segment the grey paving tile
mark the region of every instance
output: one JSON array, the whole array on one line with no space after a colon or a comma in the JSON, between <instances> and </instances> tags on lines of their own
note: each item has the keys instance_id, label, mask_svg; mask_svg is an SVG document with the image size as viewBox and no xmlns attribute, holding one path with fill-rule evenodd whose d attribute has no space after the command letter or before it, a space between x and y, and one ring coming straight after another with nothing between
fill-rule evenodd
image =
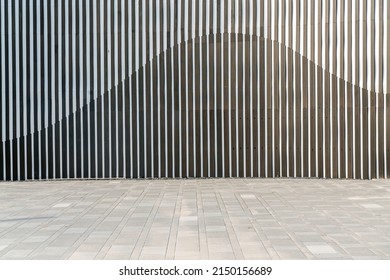
<instances>
[{"instance_id":1,"label":"grey paving tile","mask_svg":"<svg viewBox=\"0 0 390 280\"><path fill-rule=\"evenodd\" d=\"M390 185L388 180L363 181L333 180L245 179L194 179L190 180L159 180L69 181L13 183L0 183L0 258L18 259L131 259L172 259L176 258L189 259L230 259L303 259L390 259L390 206L387 202L390 197Z\"/></svg>"},{"instance_id":2,"label":"grey paving tile","mask_svg":"<svg viewBox=\"0 0 390 280\"><path fill-rule=\"evenodd\" d=\"M5 245L0 245L0 254L1 252L1 251L7 248L9 246Z\"/></svg>"},{"instance_id":3,"label":"grey paving tile","mask_svg":"<svg viewBox=\"0 0 390 280\"><path fill-rule=\"evenodd\" d=\"M178 252L177 254L176 252L174 259L177 260L196 260L201 259L201 254L198 252Z\"/></svg>"},{"instance_id":4,"label":"grey paving tile","mask_svg":"<svg viewBox=\"0 0 390 280\"><path fill-rule=\"evenodd\" d=\"M158 253L151 254L147 254L141 253L140 258L139 256L139 260L160 260L165 258L165 253L158 254Z\"/></svg>"},{"instance_id":5,"label":"grey paving tile","mask_svg":"<svg viewBox=\"0 0 390 280\"><path fill-rule=\"evenodd\" d=\"M76 252L70 256L69 259L72 260L92 260L96 258L97 252Z\"/></svg>"},{"instance_id":6,"label":"grey paving tile","mask_svg":"<svg viewBox=\"0 0 390 280\"><path fill-rule=\"evenodd\" d=\"M209 254L209 259L214 260L228 260L237 259L237 257L234 253L226 252L213 252ZM245 258L241 258L239 259L243 259Z\"/></svg>"},{"instance_id":7,"label":"grey paving tile","mask_svg":"<svg viewBox=\"0 0 390 280\"><path fill-rule=\"evenodd\" d=\"M325 244L308 245L306 246L311 253L315 255L332 254L337 254L337 251L332 247L331 246L324 243Z\"/></svg>"},{"instance_id":8,"label":"grey paving tile","mask_svg":"<svg viewBox=\"0 0 390 280\"><path fill-rule=\"evenodd\" d=\"M17 250L13 250L9 251L5 254L0 257L0 259L7 260L20 260L27 259L32 252L33 251L32 249L28 250L21 250L15 249Z\"/></svg>"}]
</instances>

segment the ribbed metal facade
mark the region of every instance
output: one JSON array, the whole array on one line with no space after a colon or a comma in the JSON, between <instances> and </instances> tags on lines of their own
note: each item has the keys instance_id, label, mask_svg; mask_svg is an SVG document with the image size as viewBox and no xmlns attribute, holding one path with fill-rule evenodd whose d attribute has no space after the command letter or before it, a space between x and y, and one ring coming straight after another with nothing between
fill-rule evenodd
<instances>
[{"instance_id":1,"label":"ribbed metal facade","mask_svg":"<svg viewBox=\"0 0 390 280\"><path fill-rule=\"evenodd\" d=\"M0 105L1 115L0 180L50 179L55 178L266 177L386 178L390 172L390 4L388 0L293 0L133 0L0 0Z\"/></svg>"}]
</instances>

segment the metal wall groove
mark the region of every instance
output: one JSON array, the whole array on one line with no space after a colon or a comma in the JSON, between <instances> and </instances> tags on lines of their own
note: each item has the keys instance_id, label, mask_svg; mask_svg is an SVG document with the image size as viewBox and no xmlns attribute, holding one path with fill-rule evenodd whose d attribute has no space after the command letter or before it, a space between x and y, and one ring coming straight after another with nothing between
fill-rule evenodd
<instances>
[{"instance_id":1,"label":"metal wall groove","mask_svg":"<svg viewBox=\"0 0 390 280\"><path fill-rule=\"evenodd\" d=\"M281 177L353 178L358 179L387 178L390 171L390 55L390 3L386 0L321 0L317 1L299 0L155 0L71 0L0 0L0 115L1 121L0 180L27 180L81 178Z\"/></svg>"}]
</instances>

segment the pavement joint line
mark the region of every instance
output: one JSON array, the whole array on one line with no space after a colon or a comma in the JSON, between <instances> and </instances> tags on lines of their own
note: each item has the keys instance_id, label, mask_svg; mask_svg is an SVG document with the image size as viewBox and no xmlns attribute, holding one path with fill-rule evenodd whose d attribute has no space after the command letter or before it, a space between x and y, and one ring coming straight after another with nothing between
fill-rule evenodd
<instances>
[{"instance_id":1,"label":"pavement joint line","mask_svg":"<svg viewBox=\"0 0 390 280\"><path fill-rule=\"evenodd\" d=\"M209 252L207 238L206 228L204 212L203 201L203 194L202 190L197 189L197 211L199 219L198 223L199 231L199 243L201 259L207 259L209 256Z\"/></svg>"},{"instance_id":2,"label":"pavement joint line","mask_svg":"<svg viewBox=\"0 0 390 280\"><path fill-rule=\"evenodd\" d=\"M73 246L69 248L69 250L63 255L68 256L73 255L74 252L77 251L77 247L88 237L100 222L100 221L104 219L107 215L100 215L99 219L95 219L94 223L87 228L87 231L82 234L82 235L78 240L79 242L76 241ZM108 195L106 192L106 195L98 197L101 198L98 200L84 211L84 213L88 213L90 210L94 209L97 204L98 206L103 199L104 201L104 197L105 197L109 196L109 192ZM109 213L114 209L112 208L108 210L104 213ZM117 204L119 203L118 201Z\"/></svg>"},{"instance_id":3,"label":"pavement joint line","mask_svg":"<svg viewBox=\"0 0 390 280\"><path fill-rule=\"evenodd\" d=\"M125 226L131 217L132 214L136 211L137 207L145 197L147 192L144 190L141 194L132 205L131 207L127 212L125 216L126 218L122 219L120 223L116 228L110 237L112 237L113 238L108 238L102 248L105 248L104 250L102 249L97 256L101 256L103 255L105 256L108 252L110 248L106 247L111 247L109 241L112 242L117 238L120 232ZM130 252L129 256L133 253L131 252ZM118 231L117 235L114 234Z\"/></svg>"},{"instance_id":4,"label":"pavement joint line","mask_svg":"<svg viewBox=\"0 0 390 280\"><path fill-rule=\"evenodd\" d=\"M145 243L145 241L147 237L148 236L155 217L161 204L163 196L163 192L160 191L159 195L158 200L156 200L146 222L144 228L138 238L135 244L135 246L131 255L133 259L134 258L139 259L140 256L142 252L142 249Z\"/></svg>"},{"instance_id":5,"label":"pavement joint line","mask_svg":"<svg viewBox=\"0 0 390 280\"><path fill-rule=\"evenodd\" d=\"M183 188L182 183L181 183L178 188L177 197L175 204L174 214L173 215L170 226L170 233L165 254L165 258L169 260L171 260L175 259L176 247L176 242L178 235L178 227L182 205L183 197Z\"/></svg>"},{"instance_id":6,"label":"pavement joint line","mask_svg":"<svg viewBox=\"0 0 390 280\"><path fill-rule=\"evenodd\" d=\"M293 233L286 231L287 234L292 241L298 246L301 251L305 256L310 257L312 256L311 252L300 242L299 241ZM278 221L275 217L277 216L275 212L273 210L269 210L273 208L272 207L268 205L268 203L261 197L257 197L258 200L265 206L267 210L270 214L276 221ZM280 221L278 222L277 223L283 228L285 228ZM280 197L279 198L281 201L282 199L279 194L274 194Z\"/></svg>"},{"instance_id":7,"label":"pavement joint line","mask_svg":"<svg viewBox=\"0 0 390 280\"><path fill-rule=\"evenodd\" d=\"M138 258L147 259L153 257L164 259L211 259L215 258L240 259L263 258L268 254L271 259L389 259L390 252L390 210L382 196L388 196L390 189L389 181L379 181L267 179L253 179L249 179L123 180L110 185L110 181L69 181L14 183L0 184L0 213L0 259L110 259L114 258L132 259L132 249L141 250ZM326 244L334 248L337 254L312 254L304 245L316 243ZM186 241L193 254L182 251ZM228 246L224 253L218 252L219 246ZM238 257L236 251L242 251L242 257ZM140 241L138 249L134 240ZM37 220L32 217L47 217ZM154 206L159 199L160 205ZM59 204L65 207L53 207ZM153 232L161 236L160 240ZM10 222L5 220L15 218Z\"/></svg>"},{"instance_id":8,"label":"pavement joint line","mask_svg":"<svg viewBox=\"0 0 390 280\"><path fill-rule=\"evenodd\" d=\"M216 198L219 205L228 234L228 235L230 242L231 247L232 245L233 252L237 260L238 259L243 259L244 255L238 239L233 226L232 225L228 214L226 210L226 205L225 205L221 196L221 193L217 192L216 194Z\"/></svg>"}]
</instances>

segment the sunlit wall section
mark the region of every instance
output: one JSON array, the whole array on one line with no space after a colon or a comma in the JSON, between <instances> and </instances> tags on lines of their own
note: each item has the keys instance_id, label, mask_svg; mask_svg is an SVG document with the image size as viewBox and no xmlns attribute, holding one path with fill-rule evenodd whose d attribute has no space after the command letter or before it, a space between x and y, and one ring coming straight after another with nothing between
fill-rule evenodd
<instances>
[{"instance_id":1,"label":"sunlit wall section","mask_svg":"<svg viewBox=\"0 0 390 280\"><path fill-rule=\"evenodd\" d=\"M152 178L227 177L307 177L369 179L389 177L390 172L390 58L389 54L390 22L390 3L386 0L298 0L294 1L282 0L68 0L0 0L0 134L0 180L28 180L84 178Z\"/></svg>"}]
</instances>

